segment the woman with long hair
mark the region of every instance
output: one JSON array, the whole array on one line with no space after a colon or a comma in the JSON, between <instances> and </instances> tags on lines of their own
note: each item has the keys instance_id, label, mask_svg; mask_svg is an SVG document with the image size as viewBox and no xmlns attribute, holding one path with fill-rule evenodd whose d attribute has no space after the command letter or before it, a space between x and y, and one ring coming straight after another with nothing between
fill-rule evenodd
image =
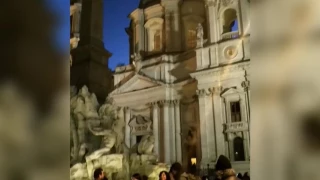
<instances>
[{"instance_id":1,"label":"woman with long hair","mask_svg":"<svg viewBox=\"0 0 320 180\"><path fill-rule=\"evenodd\" d=\"M170 180L170 178L169 173L165 171L161 171L159 174L159 180Z\"/></svg>"}]
</instances>

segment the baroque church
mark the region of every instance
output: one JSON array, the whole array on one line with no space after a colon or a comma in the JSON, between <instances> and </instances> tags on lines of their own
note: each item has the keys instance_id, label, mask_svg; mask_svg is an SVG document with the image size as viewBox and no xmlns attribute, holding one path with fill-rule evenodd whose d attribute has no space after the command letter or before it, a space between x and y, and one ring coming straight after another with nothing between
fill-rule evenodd
<instances>
[{"instance_id":1,"label":"baroque church","mask_svg":"<svg viewBox=\"0 0 320 180\"><path fill-rule=\"evenodd\" d=\"M124 114L126 124L125 131L125 143L129 148L140 142L142 135L153 134L155 139L154 152L158 155L159 161L170 164L176 161L182 163L186 171L194 165L203 169L209 167L213 168L220 154L230 158L232 165L237 172L249 172L250 156L250 90L249 86L250 48L250 24L249 11L250 1L246 0L141 0L139 6L128 16L131 20L129 27L125 29L129 37L130 45L130 64L125 66L118 66L114 73L114 89L109 95L116 105L125 109Z\"/></svg>"}]
</instances>

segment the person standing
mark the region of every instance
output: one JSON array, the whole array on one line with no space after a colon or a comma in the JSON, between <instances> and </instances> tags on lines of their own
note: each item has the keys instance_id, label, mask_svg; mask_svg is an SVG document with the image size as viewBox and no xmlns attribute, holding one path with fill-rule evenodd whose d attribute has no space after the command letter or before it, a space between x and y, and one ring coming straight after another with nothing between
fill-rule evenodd
<instances>
[{"instance_id":1,"label":"person standing","mask_svg":"<svg viewBox=\"0 0 320 180\"><path fill-rule=\"evenodd\" d=\"M164 171L161 171L159 174L159 180L170 180L170 176L168 172Z\"/></svg>"},{"instance_id":2,"label":"person standing","mask_svg":"<svg viewBox=\"0 0 320 180\"><path fill-rule=\"evenodd\" d=\"M239 180L236 175L236 173L234 169L233 170L231 164L229 160L226 156L222 155L220 155L217 162L215 167L216 171L216 180Z\"/></svg>"},{"instance_id":3,"label":"person standing","mask_svg":"<svg viewBox=\"0 0 320 180\"><path fill-rule=\"evenodd\" d=\"M94 172L94 180L108 180L105 176L104 172L102 168L97 168Z\"/></svg>"}]
</instances>

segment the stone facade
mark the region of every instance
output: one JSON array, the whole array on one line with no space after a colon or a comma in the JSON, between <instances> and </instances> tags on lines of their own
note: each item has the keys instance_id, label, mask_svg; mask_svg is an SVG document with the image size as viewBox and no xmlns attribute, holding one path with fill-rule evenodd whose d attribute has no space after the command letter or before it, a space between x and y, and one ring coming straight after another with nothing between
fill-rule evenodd
<instances>
[{"instance_id":1,"label":"stone facade","mask_svg":"<svg viewBox=\"0 0 320 180\"><path fill-rule=\"evenodd\" d=\"M159 154L158 161L166 163L181 162L186 169L191 168L191 158L196 158L198 167L206 168L208 164L213 167L219 155L223 154L230 158L235 169L239 172L249 171L250 147L249 125L250 121L250 90L249 86L250 50L250 35L249 2L245 0L197 0L161 0L160 3L145 2L151 6L141 6L133 11L129 16L131 20L130 27L126 29L130 36L131 64L126 66L117 67L114 76L114 82L115 90L109 95L118 107L125 107L125 142L130 148L140 141L141 136L152 133L155 139L154 153ZM239 26L236 30L230 28L235 23ZM137 117L146 120L138 122Z\"/></svg>"}]
</instances>

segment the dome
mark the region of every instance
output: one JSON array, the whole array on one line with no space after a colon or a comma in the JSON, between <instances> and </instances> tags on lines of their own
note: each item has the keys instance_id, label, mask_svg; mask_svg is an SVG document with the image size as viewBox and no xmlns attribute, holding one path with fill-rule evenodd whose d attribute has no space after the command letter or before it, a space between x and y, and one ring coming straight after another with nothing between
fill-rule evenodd
<instances>
[{"instance_id":1,"label":"dome","mask_svg":"<svg viewBox=\"0 0 320 180\"><path fill-rule=\"evenodd\" d=\"M161 0L140 0L139 7L140 9L144 9L154 5L162 3L161 2Z\"/></svg>"}]
</instances>

